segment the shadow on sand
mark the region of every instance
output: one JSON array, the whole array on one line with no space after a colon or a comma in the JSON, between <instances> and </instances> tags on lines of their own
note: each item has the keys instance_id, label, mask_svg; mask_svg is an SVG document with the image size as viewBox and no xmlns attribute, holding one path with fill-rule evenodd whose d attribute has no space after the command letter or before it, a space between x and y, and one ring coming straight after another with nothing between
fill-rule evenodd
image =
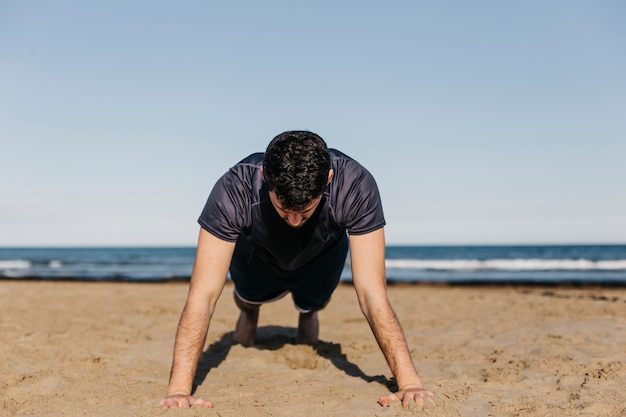
<instances>
[{"instance_id":1,"label":"shadow on sand","mask_svg":"<svg viewBox=\"0 0 626 417\"><path fill-rule=\"evenodd\" d=\"M320 341L311 345L318 355L328 360L337 368L349 376L362 379L367 382L375 382L385 386L392 392L398 389L394 379L389 379L382 375L371 376L367 375L355 364L349 361L338 343ZM210 345L203 353L199 362L194 382L193 391L202 384L211 370L218 367L226 358L232 346L236 344L232 340L233 332L228 332L219 340ZM297 329L279 326L264 326L257 329L256 342L252 349L267 350L278 350L289 344L295 344Z\"/></svg>"}]
</instances>

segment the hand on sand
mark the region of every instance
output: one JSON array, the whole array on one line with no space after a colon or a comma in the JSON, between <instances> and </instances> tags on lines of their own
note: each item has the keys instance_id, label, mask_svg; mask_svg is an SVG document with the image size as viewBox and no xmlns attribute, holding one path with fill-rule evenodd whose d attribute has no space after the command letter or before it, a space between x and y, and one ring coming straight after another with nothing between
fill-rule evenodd
<instances>
[{"instance_id":1,"label":"hand on sand","mask_svg":"<svg viewBox=\"0 0 626 417\"><path fill-rule=\"evenodd\" d=\"M195 405L200 406L204 408L212 408L213 406L211 402L198 398L196 398L190 395L177 394L173 395L167 396L161 399L159 403L164 409L175 408L187 408L191 407Z\"/></svg>"},{"instance_id":2,"label":"hand on sand","mask_svg":"<svg viewBox=\"0 0 626 417\"><path fill-rule=\"evenodd\" d=\"M433 398L435 395L432 391L421 388L408 388L379 398L378 402L382 406L389 406L390 403L394 401L402 401L402 407L405 408L413 401L422 409L424 406L424 400L426 400L432 404L435 405Z\"/></svg>"}]
</instances>

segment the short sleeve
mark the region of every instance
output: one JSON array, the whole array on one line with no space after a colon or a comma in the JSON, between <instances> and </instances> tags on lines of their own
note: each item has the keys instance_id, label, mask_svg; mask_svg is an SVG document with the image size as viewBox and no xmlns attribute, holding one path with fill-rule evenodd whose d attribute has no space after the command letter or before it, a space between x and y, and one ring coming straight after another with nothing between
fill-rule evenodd
<instances>
[{"instance_id":1,"label":"short sleeve","mask_svg":"<svg viewBox=\"0 0 626 417\"><path fill-rule=\"evenodd\" d=\"M242 230L250 224L250 213L251 189L249 177L245 171L245 166L237 165L230 170L217 181L210 194L198 220L200 226L218 238L232 242L237 240Z\"/></svg>"},{"instance_id":2,"label":"short sleeve","mask_svg":"<svg viewBox=\"0 0 626 417\"><path fill-rule=\"evenodd\" d=\"M374 178L369 171L352 159L337 160L335 177L331 183L331 192L334 196L337 221L344 226L350 235L360 235L372 232L384 226L385 222L382 204L378 187Z\"/></svg>"}]
</instances>

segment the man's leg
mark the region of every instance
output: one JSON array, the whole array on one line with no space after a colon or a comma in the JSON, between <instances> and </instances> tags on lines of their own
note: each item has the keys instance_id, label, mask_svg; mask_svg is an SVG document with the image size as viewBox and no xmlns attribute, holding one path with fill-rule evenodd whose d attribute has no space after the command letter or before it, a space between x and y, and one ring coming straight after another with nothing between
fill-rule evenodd
<instances>
[{"instance_id":1,"label":"man's leg","mask_svg":"<svg viewBox=\"0 0 626 417\"><path fill-rule=\"evenodd\" d=\"M300 344L311 344L315 343L319 341L319 323L317 310L312 312L300 313L299 317L297 337L296 342Z\"/></svg>"},{"instance_id":2,"label":"man's leg","mask_svg":"<svg viewBox=\"0 0 626 417\"><path fill-rule=\"evenodd\" d=\"M233 341L241 344L245 346L253 346L258 322L260 304L251 304L240 299L235 291L234 296L235 302L241 311L235 329L233 337Z\"/></svg>"},{"instance_id":3,"label":"man's leg","mask_svg":"<svg viewBox=\"0 0 626 417\"><path fill-rule=\"evenodd\" d=\"M293 300L296 308L300 313L298 325L297 343L310 344L319 342L319 326L318 311L326 307L332 294L340 281L348 249L348 238L344 235L335 249L331 251L304 270L299 273L297 277L299 284L297 288L292 289Z\"/></svg>"}]
</instances>

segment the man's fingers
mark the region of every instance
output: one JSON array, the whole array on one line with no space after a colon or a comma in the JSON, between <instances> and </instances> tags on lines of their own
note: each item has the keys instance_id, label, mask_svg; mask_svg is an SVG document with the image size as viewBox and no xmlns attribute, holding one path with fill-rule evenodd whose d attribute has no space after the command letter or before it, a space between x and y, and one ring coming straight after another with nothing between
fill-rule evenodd
<instances>
[{"instance_id":1,"label":"man's fingers","mask_svg":"<svg viewBox=\"0 0 626 417\"><path fill-rule=\"evenodd\" d=\"M390 402L399 400L399 398L394 394L390 394L379 398L378 403L382 406L388 406Z\"/></svg>"},{"instance_id":2,"label":"man's fingers","mask_svg":"<svg viewBox=\"0 0 626 417\"><path fill-rule=\"evenodd\" d=\"M206 408L212 408L213 406L211 402L204 400L200 398L195 398L191 396L173 396L161 399L159 403L164 409L177 408L189 408L193 406L200 406Z\"/></svg>"},{"instance_id":3,"label":"man's fingers","mask_svg":"<svg viewBox=\"0 0 626 417\"><path fill-rule=\"evenodd\" d=\"M411 395L410 396L407 392L403 397L402 402L402 407L405 408L410 404L411 400L414 400L418 407L423 408L424 404L424 402L421 396L417 394Z\"/></svg>"},{"instance_id":4,"label":"man's fingers","mask_svg":"<svg viewBox=\"0 0 626 417\"><path fill-rule=\"evenodd\" d=\"M379 398L378 402L382 406L388 406L391 402L400 400L403 408L406 408L413 400L421 408L423 408L425 404L424 399L425 399L432 404L436 405L432 397L436 396L432 391L421 389L413 390L401 391L397 393L393 393Z\"/></svg>"},{"instance_id":5,"label":"man's fingers","mask_svg":"<svg viewBox=\"0 0 626 417\"><path fill-rule=\"evenodd\" d=\"M166 408L187 408L191 407L191 405L187 399L183 397L184 398L180 398L172 399L168 402L168 407Z\"/></svg>"},{"instance_id":6,"label":"man's fingers","mask_svg":"<svg viewBox=\"0 0 626 417\"><path fill-rule=\"evenodd\" d=\"M203 399L199 398L193 398L192 403L194 405L200 406L206 408L211 408L213 407L212 403Z\"/></svg>"}]
</instances>

